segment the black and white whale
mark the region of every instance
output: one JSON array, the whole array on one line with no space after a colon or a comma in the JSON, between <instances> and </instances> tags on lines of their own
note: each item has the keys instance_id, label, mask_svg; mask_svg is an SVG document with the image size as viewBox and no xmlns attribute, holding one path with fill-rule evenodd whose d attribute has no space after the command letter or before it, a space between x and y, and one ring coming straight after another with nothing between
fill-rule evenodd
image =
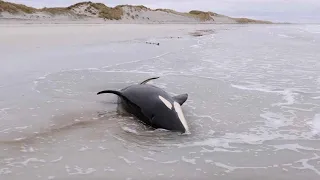
<instances>
[{"instance_id":1,"label":"black and white whale","mask_svg":"<svg viewBox=\"0 0 320 180\"><path fill-rule=\"evenodd\" d=\"M183 105L188 98L188 94L183 94L176 96L171 96L161 88L148 84L146 83L151 80L160 78L158 77L153 77L142 82L138 84L131 85L119 91L115 90L106 90L96 93L98 94L111 93L117 95L119 98L119 103L120 107L128 113L134 116L144 123L154 128L158 129L158 128L185 133L189 133L189 128L180 105Z\"/></svg>"}]
</instances>

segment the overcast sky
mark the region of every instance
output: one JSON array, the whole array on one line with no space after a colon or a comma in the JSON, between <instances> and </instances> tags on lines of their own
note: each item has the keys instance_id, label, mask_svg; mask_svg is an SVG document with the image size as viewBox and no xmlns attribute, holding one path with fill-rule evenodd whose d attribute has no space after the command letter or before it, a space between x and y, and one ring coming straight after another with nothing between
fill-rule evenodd
<instances>
[{"instance_id":1,"label":"overcast sky","mask_svg":"<svg viewBox=\"0 0 320 180\"><path fill-rule=\"evenodd\" d=\"M96 1L92 0L92 2L100 2L104 3L108 6L113 6L121 4L129 4L144 5L151 8L169 8L181 11L189 11L193 9L216 12L218 13L235 17L246 17L267 20L285 22L320 23L320 0L98 0ZM7 1L25 4L35 7L67 6L82 1L80 0L7 0Z\"/></svg>"}]
</instances>

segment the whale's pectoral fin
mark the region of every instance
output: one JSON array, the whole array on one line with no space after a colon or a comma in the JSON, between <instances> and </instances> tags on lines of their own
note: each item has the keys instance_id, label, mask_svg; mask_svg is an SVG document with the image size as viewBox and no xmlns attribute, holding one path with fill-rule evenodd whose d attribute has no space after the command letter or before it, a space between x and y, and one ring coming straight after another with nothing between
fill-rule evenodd
<instances>
[{"instance_id":1,"label":"whale's pectoral fin","mask_svg":"<svg viewBox=\"0 0 320 180\"><path fill-rule=\"evenodd\" d=\"M185 104L184 103L188 98L188 94L183 94L175 96L172 98L181 105Z\"/></svg>"},{"instance_id":2,"label":"whale's pectoral fin","mask_svg":"<svg viewBox=\"0 0 320 180\"><path fill-rule=\"evenodd\" d=\"M151 80L158 79L160 77L152 77L154 78L150 78L140 83L141 84L145 84Z\"/></svg>"}]
</instances>

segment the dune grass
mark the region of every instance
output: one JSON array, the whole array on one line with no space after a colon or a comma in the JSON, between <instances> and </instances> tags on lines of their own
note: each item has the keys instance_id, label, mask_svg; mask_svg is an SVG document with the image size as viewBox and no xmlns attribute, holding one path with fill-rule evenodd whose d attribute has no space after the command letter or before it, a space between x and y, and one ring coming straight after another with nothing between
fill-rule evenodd
<instances>
[{"instance_id":1,"label":"dune grass","mask_svg":"<svg viewBox=\"0 0 320 180\"><path fill-rule=\"evenodd\" d=\"M2 1L0 1L0 12L4 12L4 11L14 14L18 14L16 13L23 12L29 14L33 13L37 11L37 9L23 5L24 4L18 4Z\"/></svg>"},{"instance_id":2,"label":"dune grass","mask_svg":"<svg viewBox=\"0 0 320 180\"><path fill-rule=\"evenodd\" d=\"M122 8L113 8L105 7L107 8L100 9L99 16L101 18L112 20L119 20L121 19L124 12L123 12Z\"/></svg>"},{"instance_id":3,"label":"dune grass","mask_svg":"<svg viewBox=\"0 0 320 180\"><path fill-rule=\"evenodd\" d=\"M206 12L195 10L193 10L187 13L178 12L170 9L157 9L154 11L160 11L174 14L184 16L200 19L198 20L202 21L206 21L215 20L211 17L213 16L215 16L218 14L211 12Z\"/></svg>"},{"instance_id":4,"label":"dune grass","mask_svg":"<svg viewBox=\"0 0 320 180\"><path fill-rule=\"evenodd\" d=\"M147 6L139 5L119 5L114 8L122 8L127 7L135 10L136 11L141 12L142 10L146 11L149 10L151 11L151 9L146 7Z\"/></svg>"},{"instance_id":5,"label":"dune grass","mask_svg":"<svg viewBox=\"0 0 320 180\"><path fill-rule=\"evenodd\" d=\"M3 1L0 1L0 12L3 11L10 12L8 13L16 14L20 12L25 12L23 13L31 14L37 12L45 12L53 14L61 14L70 13L69 9L67 8L60 7L52 8L46 8L38 9L31 7L26 6L21 4L17 4Z\"/></svg>"},{"instance_id":6,"label":"dune grass","mask_svg":"<svg viewBox=\"0 0 320 180\"><path fill-rule=\"evenodd\" d=\"M197 15L204 14L206 12L196 10L192 10L188 13L190 14Z\"/></svg>"},{"instance_id":7,"label":"dune grass","mask_svg":"<svg viewBox=\"0 0 320 180\"><path fill-rule=\"evenodd\" d=\"M139 12L144 11L160 11L188 17L197 19L201 21L214 21L214 16L222 16L218 14L211 12L206 12L197 10L193 10L189 12L179 12L169 9L157 9L153 10L142 5L119 5L113 8L109 7L102 3L94 3L90 1L82 2L77 3L68 7L60 7L46 8L38 9L21 4L7 2L0 0L0 12L8 12L12 14L16 14L21 12L25 13L30 14L37 12L42 12L49 13L54 15L59 14L69 14L78 15L71 10L83 5L88 5L88 7L84 10L95 15L98 13L98 17L101 18L111 20L121 20L124 13L123 8L128 7L132 13L126 14L133 19L138 18L131 14L135 11ZM272 22L268 21L255 20L246 18L230 18L238 23L243 24L255 23L256 24L272 24ZM97 9L97 13L92 11L92 8Z\"/></svg>"},{"instance_id":8,"label":"dune grass","mask_svg":"<svg viewBox=\"0 0 320 180\"><path fill-rule=\"evenodd\" d=\"M160 11L168 13L170 13L178 15L185 15L185 13L178 12L174 10L170 9L156 9L153 11Z\"/></svg>"},{"instance_id":9,"label":"dune grass","mask_svg":"<svg viewBox=\"0 0 320 180\"><path fill-rule=\"evenodd\" d=\"M94 8L98 10L99 12L99 17L104 19L115 20L120 20L124 12L123 12L122 8L117 7L113 8L107 7L105 4L101 3L95 3L89 2L89 5Z\"/></svg>"},{"instance_id":10,"label":"dune grass","mask_svg":"<svg viewBox=\"0 0 320 180\"><path fill-rule=\"evenodd\" d=\"M98 10L99 15L97 15L101 18L111 20L119 20L121 19L124 12L123 12L122 8L118 7L113 8L109 7L102 3L94 3L90 1L85 1L87 2L83 2L77 3L68 7L68 9L71 9L76 8L83 5L88 5L88 7L93 7L93 8Z\"/></svg>"},{"instance_id":11,"label":"dune grass","mask_svg":"<svg viewBox=\"0 0 320 180\"><path fill-rule=\"evenodd\" d=\"M55 15L58 14L64 14L71 13L69 9L67 8L60 7L48 8L45 7L45 8L40 9L40 11L50 13Z\"/></svg>"},{"instance_id":12,"label":"dune grass","mask_svg":"<svg viewBox=\"0 0 320 180\"><path fill-rule=\"evenodd\" d=\"M206 12L195 10L193 10L189 12L189 14L195 17L200 19L202 21L208 21L213 20L212 15L214 14L211 12Z\"/></svg>"},{"instance_id":13,"label":"dune grass","mask_svg":"<svg viewBox=\"0 0 320 180\"><path fill-rule=\"evenodd\" d=\"M90 1L86 1L84 2L80 2L72 5L66 8L71 9L84 5L85 5L89 4L88 5L93 3Z\"/></svg>"},{"instance_id":14,"label":"dune grass","mask_svg":"<svg viewBox=\"0 0 320 180\"><path fill-rule=\"evenodd\" d=\"M256 20L245 18L231 18L234 19L237 23L244 24L254 23L259 24L272 24L272 22L268 21Z\"/></svg>"}]
</instances>

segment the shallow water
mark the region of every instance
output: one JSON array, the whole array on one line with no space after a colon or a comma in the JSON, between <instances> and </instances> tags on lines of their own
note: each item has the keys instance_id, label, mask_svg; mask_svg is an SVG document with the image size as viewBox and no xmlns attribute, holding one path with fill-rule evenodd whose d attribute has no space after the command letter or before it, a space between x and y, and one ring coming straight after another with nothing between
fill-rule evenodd
<instances>
[{"instance_id":1,"label":"shallow water","mask_svg":"<svg viewBox=\"0 0 320 180\"><path fill-rule=\"evenodd\" d=\"M191 36L187 33L181 33L181 38L161 37L120 41L90 43L71 46L63 45L47 47L42 45L33 49L10 49L4 44L0 43L2 60L0 94L0 176L4 179L94 179L98 178L121 179L239 179L319 179L320 175L320 33L320 25L213 25L202 28L214 30L213 34L197 37ZM182 135L162 130L153 130L137 122L134 118L117 114L116 96L110 95L96 96L97 91L108 89L119 89L134 83L138 83L155 75L162 78L149 82L165 89L173 95L185 93L189 93L189 100L182 106L192 134ZM160 46L146 44L146 42L160 42Z\"/></svg>"}]
</instances>

